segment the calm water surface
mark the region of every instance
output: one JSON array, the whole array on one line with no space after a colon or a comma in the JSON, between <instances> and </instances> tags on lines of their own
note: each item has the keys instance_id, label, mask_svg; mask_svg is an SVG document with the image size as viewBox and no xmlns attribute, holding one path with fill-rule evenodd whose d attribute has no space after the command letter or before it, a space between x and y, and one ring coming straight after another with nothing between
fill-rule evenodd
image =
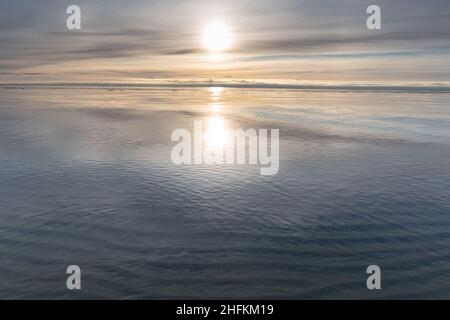
<instances>
[{"instance_id":1,"label":"calm water surface","mask_svg":"<svg viewBox=\"0 0 450 320\"><path fill-rule=\"evenodd\" d=\"M450 93L318 91L241 89L177 89L107 90L100 88L78 89L4 89L0 90L0 298L16 299L21 298L269 298L450 298ZM192 128L194 120L218 119L229 128L280 128L280 172L274 176L260 176L258 166L174 166L170 159L172 131L177 128ZM383 271L382 290L375 292L366 290L366 267L372 264L380 265ZM67 291L65 268L73 263L82 268L82 291Z\"/></svg>"}]
</instances>

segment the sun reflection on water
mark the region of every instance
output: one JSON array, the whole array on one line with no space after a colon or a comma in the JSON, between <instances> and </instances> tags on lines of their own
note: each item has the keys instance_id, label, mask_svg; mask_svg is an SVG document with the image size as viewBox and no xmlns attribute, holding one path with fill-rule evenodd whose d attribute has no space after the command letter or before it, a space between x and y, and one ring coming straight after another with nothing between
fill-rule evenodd
<instances>
[{"instance_id":1,"label":"sun reflection on water","mask_svg":"<svg viewBox=\"0 0 450 320\"><path fill-rule=\"evenodd\" d=\"M214 103L209 104L209 109L213 111L214 112L218 112L222 110L222 104L218 102L214 102Z\"/></svg>"},{"instance_id":2,"label":"sun reflection on water","mask_svg":"<svg viewBox=\"0 0 450 320\"><path fill-rule=\"evenodd\" d=\"M220 115L223 108L223 105L221 101L222 95L224 91L224 87L209 87L208 91L210 94L211 103L208 104L208 112L210 115L206 121L206 127L204 133L204 140L206 148L209 153L214 154L219 157L224 149L225 146L229 139L228 135L229 130L227 124L227 122L224 117Z\"/></svg>"},{"instance_id":3,"label":"sun reflection on water","mask_svg":"<svg viewBox=\"0 0 450 320\"><path fill-rule=\"evenodd\" d=\"M206 147L215 151L221 151L227 141L227 133L228 129L227 128L226 122L223 117L219 116L215 116L207 118L207 127L205 131L204 138L206 145Z\"/></svg>"},{"instance_id":4,"label":"sun reflection on water","mask_svg":"<svg viewBox=\"0 0 450 320\"><path fill-rule=\"evenodd\" d=\"M223 87L209 87L208 90L214 98L215 97L220 98L222 93L224 89Z\"/></svg>"},{"instance_id":5,"label":"sun reflection on water","mask_svg":"<svg viewBox=\"0 0 450 320\"><path fill-rule=\"evenodd\" d=\"M220 112L222 109L223 105L221 102L222 94L225 88L221 87L209 87L208 90L210 94L210 98L212 102L208 105L210 111L212 111L215 113Z\"/></svg>"}]
</instances>

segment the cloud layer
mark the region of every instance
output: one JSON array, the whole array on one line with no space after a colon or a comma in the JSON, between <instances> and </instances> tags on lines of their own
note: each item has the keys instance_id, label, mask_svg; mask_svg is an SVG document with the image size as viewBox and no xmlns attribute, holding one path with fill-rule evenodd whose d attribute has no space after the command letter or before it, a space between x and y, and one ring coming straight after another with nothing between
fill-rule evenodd
<instances>
[{"instance_id":1,"label":"cloud layer","mask_svg":"<svg viewBox=\"0 0 450 320\"><path fill-rule=\"evenodd\" d=\"M117 0L81 1L57 1L53 0L31 1L20 0L0 2L0 82L110 82L142 82L154 80L221 79L333 83L337 82L390 84L405 83L450 83L450 3L446 0L431 0L426 2L418 0L376 1L382 10L382 30L367 30L366 25L366 7L373 2L356 0L283 0L240 0L202 1L198 0L132 1L125 3ZM200 41L203 28L211 20L221 19L231 27L234 40L233 48L218 58L205 51ZM82 30L72 31L66 29L66 7L71 4L78 4L82 10Z\"/></svg>"}]
</instances>

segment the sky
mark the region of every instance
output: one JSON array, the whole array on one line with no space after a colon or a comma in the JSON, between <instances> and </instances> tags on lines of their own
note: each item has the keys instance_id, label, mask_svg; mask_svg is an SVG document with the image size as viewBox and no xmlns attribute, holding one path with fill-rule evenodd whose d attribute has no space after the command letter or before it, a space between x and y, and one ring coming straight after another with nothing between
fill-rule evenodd
<instances>
[{"instance_id":1,"label":"sky","mask_svg":"<svg viewBox=\"0 0 450 320\"><path fill-rule=\"evenodd\" d=\"M135 83L208 81L282 83L412 85L450 85L450 1L446 0L277 0L170 0L156 1L130 0L126 1L110 0L37 0L0 0L0 83L109 83ZM212 53L202 44L202 37L208 24L220 20L229 30L232 40L231 47L220 53ZM382 30L369 30L366 26L366 8L372 4L381 6ZM66 9L71 3L81 7L81 30L68 30L66 26Z\"/></svg>"}]
</instances>

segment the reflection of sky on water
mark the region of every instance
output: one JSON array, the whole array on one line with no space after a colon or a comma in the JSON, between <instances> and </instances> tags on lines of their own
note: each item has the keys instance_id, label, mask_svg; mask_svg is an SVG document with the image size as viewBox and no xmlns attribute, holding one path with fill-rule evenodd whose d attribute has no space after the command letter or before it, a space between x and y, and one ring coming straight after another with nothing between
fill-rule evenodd
<instances>
[{"instance_id":1,"label":"reflection of sky on water","mask_svg":"<svg viewBox=\"0 0 450 320\"><path fill-rule=\"evenodd\" d=\"M384 267L386 285L378 297L420 298L435 297L450 298L450 275L440 271L450 268L448 231L450 206L450 163L448 95L377 93L310 92L270 90L162 89L121 90L0 90L0 253L0 298L72 298L61 282L61 267L78 262L90 277L80 293L83 298L259 298L370 298L374 295L365 288L365 268L375 261ZM280 128L280 172L272 177L262 177L254 166L174 166L170 159L172 130L185 127L192 133L194 120L204 120L206 144L215 149L227 140L226 128ZM214 102L223 106L217 111L210 107Z\"/></svg>"}]
</instances>

